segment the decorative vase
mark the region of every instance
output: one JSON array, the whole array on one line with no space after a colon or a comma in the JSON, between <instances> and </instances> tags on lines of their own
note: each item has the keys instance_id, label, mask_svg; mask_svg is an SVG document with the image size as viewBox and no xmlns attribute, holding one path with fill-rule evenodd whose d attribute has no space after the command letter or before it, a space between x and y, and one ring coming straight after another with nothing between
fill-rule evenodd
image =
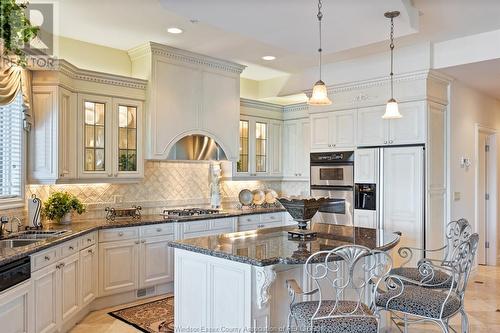
<instances>
[{"instance_id":1,"label":"decorative vase","mask_svg":"<svg viewBox=\"0 0 500 333\"><path fill-rule=\"evenodd\" d=\"M59 224L70 224L72 220L72 212L70 212L66 213L59 221Z\"/></svg>"}]
</instances>

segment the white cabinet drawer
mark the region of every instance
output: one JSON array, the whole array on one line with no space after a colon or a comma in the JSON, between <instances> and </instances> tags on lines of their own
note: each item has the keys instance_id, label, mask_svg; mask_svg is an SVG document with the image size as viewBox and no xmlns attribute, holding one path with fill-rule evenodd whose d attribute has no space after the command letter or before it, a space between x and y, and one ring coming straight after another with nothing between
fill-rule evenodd
<instances>
[{"instance_id":1,"label":"white cabinet drawer","mask_svg":"<svg viewBox=\"0 0 500 333\"><path fill-rule=\"evenodd\" d=\"M52 247L54 248L49 248L49 249L32 255L31 258L31 268L32 272L40 269L45 267L58 261L61 256L60 254L61 248L59 247Z\"/></svg>"},{"instance_id":2,"label":"white cabinet drawer","mask_svg":"<svg viewBox=\"0 0 500 333\"><path fill-rule=\"evenodd\" d=\"M92 232L80 237L80 249L83 249L87 247L91 246L95 244L97 240L97 232Z\"/></svg>"},{"instance_id":3,"label":"white cabinet drawer","mask_svg":"<svg viewBox=\"0 0 500 333\"><path fill-rule=\"evenodd\" d=\"M233 231L233 218L220 218L212 220L211 221L210 229L212 230L216 230Z\"/></svg>"},{"instance_id":4,"label":"white cabinet drawer","mask_svg":"<svg viewBox=\"0 0 500 333\"><path fill-rule=\"evenodd\" d=\"M238 219L238 226L250 225L255 224L259 224L261 220L260 217L260 215L256 214L254 215L249 215L239 216Z\"/></svg>"},{"instance_id":5,"label":"white cabinet drawer","mask_svg":"<svg viewBox=\"0 0 500 333\"><path fill-rule=\"evenodd\" d=\"M195 221L185 222L183 223L183 227L184 233L200 232L204 231L208 231L210 228L210 221L208 220L203 220L199 221Z\"/></svg>"},{"instance_id":6,"label":"white cabinet drawer","mask_svg":"<svg viewBox=\"0 0 500 333\"><path fill-rule=\"evenodd\" d=\"M122 240L137 239L139 236L139 229L136 227L131 227L127 228L112 229L102 230L99 231L99 243L105 242Z\"/></svg>"},{"instance_id":7,"label":"white cabinet drawer","mask_svg":"<svg viewBox=\"0 0 500 333\"><path fill-rule=\"evenodd\" d=\"M174 234L174 225L173 223L169 223L167 224L158 224L146 226L141 227L141 237L160 236L165 235L169 235Z\"/></svg>"},{"instance_id":8,"label":"white cabinet drawer","mask_svg":"<svg viewBox=\"0 0 500 333\"><path fill-rule=\"evenodd\" d=\"M283 219L283 214L280 212L275 212L277 213L272 213L264 214L260 215L261 219L261 222L265 223L270 222L281 222Z\"/></svg>"},{"instance_id":9,"label":"white cabinet drawer","mask_svg":"<svg viewBox=\"0 0 500 333\"><path fill-rule=\"evenodd\" d=\"M71 240L62 244L61 246L62 252L62 258L64 258L73 254L77 253L79 250L79 243L80 239L78 237L77 239Z\"/></svg>"}]
</instances>

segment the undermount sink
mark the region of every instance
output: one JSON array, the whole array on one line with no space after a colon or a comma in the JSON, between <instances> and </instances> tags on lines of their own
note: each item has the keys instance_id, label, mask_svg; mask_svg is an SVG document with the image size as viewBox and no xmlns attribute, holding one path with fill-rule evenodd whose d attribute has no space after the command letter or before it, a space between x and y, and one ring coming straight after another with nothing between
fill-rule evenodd
<instances>
[{"instance_id":1,"label":"undermount sink","mask_svg":"<svg viewBox=\"0 0 500 333\"><path fill-rule=\"evenodd\" d=\"M26 231L22 231L16 234L13 238L17 239L18 240L35 240L48 238L55 237L59 237L63 235L63 234L67 232L67 230L28 230Z\"/></svg>"},{"instance_id":2,"label":"undermount sink","mask_svg":"<svg viewBox=\"0 0 500 333\"><path fill-rule=\"evenodd\" d=\"M10 239L6 240L0 240L0 249L5 248L14 248L24 246L26 246L40 241L41 240L31 239Z\"/></svg>"}]
</instances>

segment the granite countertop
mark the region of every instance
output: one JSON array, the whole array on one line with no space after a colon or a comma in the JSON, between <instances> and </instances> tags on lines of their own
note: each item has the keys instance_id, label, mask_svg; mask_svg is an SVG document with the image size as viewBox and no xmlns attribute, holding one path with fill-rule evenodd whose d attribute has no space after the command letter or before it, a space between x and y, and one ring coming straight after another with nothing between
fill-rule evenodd
<instances>
[{"instance_id":1,"label":"granite countertop","mask_svg":"<svg viewBox=\"0 0 500 333\"><path fill-rule=\"evenodd\" d=\"M55 237L43 239L38 242L29 245L12 248L0 248L0 266L48 248L97 230L115 228L140 226L154 224L181 222L186 222L229 217L235 217L243 215L261 214L277 212L284 212L285 210L279 206L274 208L234 209L223 210L221 214L199 216L195 216L172 218L166 218L160 215L146 215L142 216L138 219L118 219L115 221L109 221L101 219L77 220L68 225L50 224L44 225L44 230L66 230L66 232L59 237ZM17 235L13 234L0 239L0 240L11 239Z\"/></svg>"},{"instance_id":2,"label":"granite countertop","mask_svg":"<svg viewBox=\"0 0 500 333\"><path fill-rule=\"evenodd\" d=\"M170 242L168 246L257 266L263 266L279 264L304 264L309 256L315 252L333 249L340 246L353 244L365 246L371 249L378 249L384 251L389 250L399 244L400 233L387 233L381 230L348 226L316 223L311 228L319 234L315 240L307 241L289 240L287 231L293 229L293 226L288 226L256 230L252 231L231 233L212 236L208 236Z\"/></svg>"}]
</instances>

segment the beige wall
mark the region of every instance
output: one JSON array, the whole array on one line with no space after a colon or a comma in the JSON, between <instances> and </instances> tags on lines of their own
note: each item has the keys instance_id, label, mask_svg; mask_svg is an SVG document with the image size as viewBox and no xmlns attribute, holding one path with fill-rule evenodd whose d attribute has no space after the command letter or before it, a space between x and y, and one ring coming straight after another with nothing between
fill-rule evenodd
<instances>
[{"instance_id":1,"label":"beige wall","mask_svg":"<svg viewBox=\"0 0 500 333\"><path fill-rule=\"evenodd\" d=\"M58 57L68 61L79 68L120 75L127 76L131 76L131 61L126 51L89 43L64 37L59 37Z\"/></svg>"},{"instance_id":2,"label":"beige wall","mask_svg":"<svg viewBox=\"0 0 500 333\"><path fill-rule=\"evenodd\" d=\"M500 101L491 98L473 89L468 87L460 81L454 81L451 86L450 121L450 164L451 218L456 219L462 217L467 218L471 223L475 223L475 188L476 184L475 175L475 168L476 164L475 157L476 152L475 141L475 125L478 124L485 127L497 130L499 134L497 140L497 154L498 160L497 164L500 168L500 131ZM460 166L460 160L462 156L471 159L472 163L471 168L465 168ZM460 192L460 200L454 200L453 192ZM500 170L497 170L497 179L500 179ZM500 246L499 238L497 236L497 246ZM497 195L497 207L500 202ZM496 231L491 230L492 234L496 234ZM500 189L500 185L498 183L496 188Z\"/></svg>"}]
</instances>

